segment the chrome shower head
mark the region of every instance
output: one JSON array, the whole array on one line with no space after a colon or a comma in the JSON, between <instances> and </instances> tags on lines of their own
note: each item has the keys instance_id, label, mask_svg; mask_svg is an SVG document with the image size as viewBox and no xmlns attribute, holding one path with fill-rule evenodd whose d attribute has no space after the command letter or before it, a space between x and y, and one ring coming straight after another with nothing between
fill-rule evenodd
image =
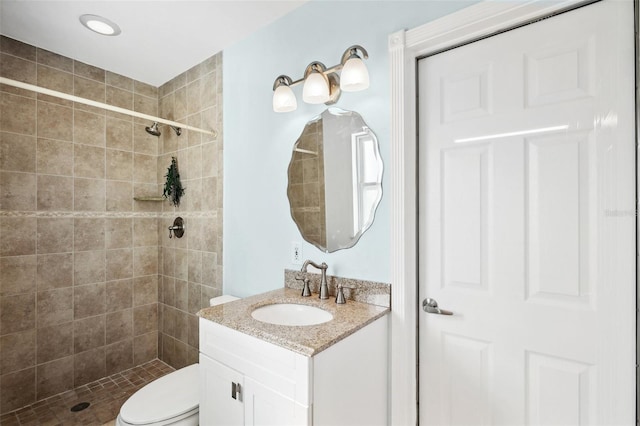
<instances>
[{"instance_id":1,"label":"chrome shower head","mask_svg":"<svg viewBox=\"0 0 640 426\"><path fill-rule=\"evenodd\" d=\"M161 134L161 133L158 128L158 122L154 122L151 127L145 127L145 130L150 134L154 136L160 136Z\"/></svg>"},{"instance_id":2,"label":"chrome shower head","mask_svg":"<svg viewBox=\"0 0 640 426\"><path fill-rule=\"evenodd\" d=\"M145 127L146 131L150 134L154 136L160 136L161 134L158 127L159 127L159 122L155 122L151 125L153 126ZM177 136L181 136L182 130L180 127L176 127L171 125L168 126L172 129L173 129Z\"/></svg>"}]
</instances>

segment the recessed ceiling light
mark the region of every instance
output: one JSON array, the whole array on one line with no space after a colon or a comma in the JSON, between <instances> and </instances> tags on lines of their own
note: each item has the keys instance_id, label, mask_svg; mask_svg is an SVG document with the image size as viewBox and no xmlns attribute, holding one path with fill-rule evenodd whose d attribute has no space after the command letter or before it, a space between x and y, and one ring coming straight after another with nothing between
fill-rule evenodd
<instances>
[{"instance_id":1,"label":"recessed ceiling light","mask_svg":"<svg viewBox=\"0 0 640 426\"><path fill-rule=\"evenodd\" d=\"M111 21L103 17L96 15L86 14L79 17L80 21L84 26L93 31L102 35L113 36L119 35L121 31L118 25Z\"/></svg>"}]
</instances>

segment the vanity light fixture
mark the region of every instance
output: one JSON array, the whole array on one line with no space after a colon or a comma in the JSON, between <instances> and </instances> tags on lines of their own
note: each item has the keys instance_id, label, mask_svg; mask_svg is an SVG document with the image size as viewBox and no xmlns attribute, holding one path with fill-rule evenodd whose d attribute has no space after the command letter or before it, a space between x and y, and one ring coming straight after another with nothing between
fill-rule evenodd
<instances>
[{"instance_id":1,"label":"vanity light fixture","mask_svg":"<svg viewBox=\"0 0 640 426\"><path fill-rule=\"evenodd\" d=\"M289 112L297 109L297 102L292 87L303 83L303 92L302 97L304 102L312 104L325 104L330 105L336 103L342 90L350 92L363 90L369 87L369 76L367 68L362 59L368 59L368 52L361 45L353 45L344 51L340 64L327 68L323 63L316 61L312 62L306 67L303 78L293 81L289 76L283 75L278 76L273 85L273 111L278 112ZM341 71L342 75L337 74Z\"/></svg>"},{"instance_id":2,"label":"vanity light fixture","mask_svg":"<svg viewBox=\"0 0 640 426\"><path fill-rule=\"evenodd\" d=\"M85 14L81 15L79 19L83 26L99 34L109 36L116 36L120 34L121 30L119 26L115 23L104 17L97 15Z\"/></svg>"}]
</instances>

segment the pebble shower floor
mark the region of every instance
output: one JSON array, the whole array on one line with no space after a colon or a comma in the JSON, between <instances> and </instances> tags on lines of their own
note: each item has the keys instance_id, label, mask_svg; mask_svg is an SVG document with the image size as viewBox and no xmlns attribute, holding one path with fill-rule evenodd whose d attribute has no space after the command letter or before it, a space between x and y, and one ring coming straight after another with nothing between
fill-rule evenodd
<instances>
[{"instance_id":1,"label":"pebble shower floor","mask_svg":"<svg viewBox=\"0 0 640 426\"><path fill-rule=\"evenodd\" d=\"M154 360L142 365L87 384L63 393L37 402L31 405L10 413L5 414L0 417L0 425L5 426L21 425L38 426L76 425L81 426L112 424L119 412L120 408L129 396L148 383L173 371L173 368L159 360ZM89 402L90 406L82 411L72 412L70 408L81 402Z\"/></svg>"}]
</instances>

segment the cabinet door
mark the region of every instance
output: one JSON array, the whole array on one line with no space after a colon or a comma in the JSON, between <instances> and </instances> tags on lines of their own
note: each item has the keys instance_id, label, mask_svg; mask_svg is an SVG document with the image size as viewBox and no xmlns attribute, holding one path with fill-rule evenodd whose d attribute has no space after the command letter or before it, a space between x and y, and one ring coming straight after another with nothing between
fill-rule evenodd
<instances>
[{"instance_id":1,"label":"cabinet door","mask_svg":"<svg viewBox=\"0 0 640 426\"><path fill-rule=\"evenodd\" d=\"M244 411L243 402L244 384L242 374L200 353L200 396L199 419L200 425L215 426L237 426L244 425Z\"/></svg>"},{"instance_id":2,"label":"cabinet door","mask_svg":"<svg viewBox=\"0 0 640 426\"><path fill-rule=\"evenodd\" d=\"M244 394L245 414L245 424L248 426L288 426L292 425L299 426L310 424L309 408L298 404L294 401L266 387L260 383L245 376L245 390Z\"/></svg>"}]
</instances>

